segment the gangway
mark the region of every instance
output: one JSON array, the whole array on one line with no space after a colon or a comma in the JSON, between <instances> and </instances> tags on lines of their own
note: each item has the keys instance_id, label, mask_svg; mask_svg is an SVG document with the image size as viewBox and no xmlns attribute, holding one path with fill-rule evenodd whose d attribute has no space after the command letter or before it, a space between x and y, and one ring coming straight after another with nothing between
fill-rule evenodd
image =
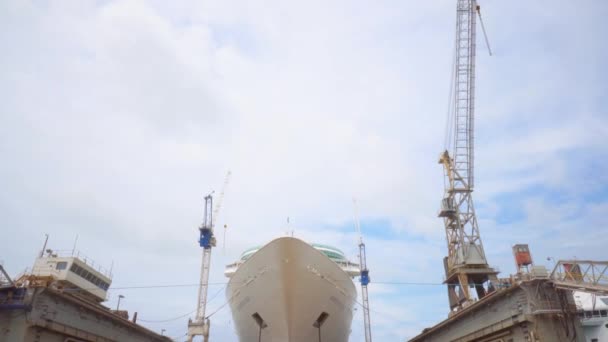
<instances>
[{"instance_id":1,"label":"gangway","mask_svg":"<svg viewBox=\"0 0 608 342\"><path fill-rule=\"evenodd\" d=\"M550 277L555 287L564 290L581 291L604 295L608 295L608 261L576 260L559 260L550 275Z\"/></svg>"}]
</instances>

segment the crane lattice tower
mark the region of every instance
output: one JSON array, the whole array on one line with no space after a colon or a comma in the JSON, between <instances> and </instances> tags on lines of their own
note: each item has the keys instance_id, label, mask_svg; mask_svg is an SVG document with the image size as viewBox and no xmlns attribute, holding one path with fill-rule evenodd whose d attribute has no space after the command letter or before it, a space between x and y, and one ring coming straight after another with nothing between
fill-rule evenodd
<instances>
[{"instance_id":1,"label":"crane lattice tower","mask_svg":"<svg viewBox=\"0 0 608 342\"><path fill-rule=\"evenodd\" d=\"M478 298L482 298L489 292L494 290L493 284L497 283L497 272L488 265L481 238L474 208L472 194L474 186L474 113L476 30L476 13L479 9L476 0L457 0L457 17L451 107L448 123L451 127L446 133L446 149L440 156L439 163L444 166L445 176L445 192L439 215L444 221L448 250L448 255L444 260L449 301L451 310L458 309L474 300L469 288L474 286ZM448 152L450 142L453 151Z\"/></svg>"},{"instance_id":2,"label":"crane lattice tower","mask_svg":"<svg viewBox=\"0 0 608 342\"><path fill-rule=\"evenodd\" d=\"M212 195L205 196L205 202L203 222L199 229L199 244L203 249L201 268L196 315L194 320L189 320L188 324L187 341L192 342L195 336L202 336L204 341L207 342L209 338L210 323L209 319L205 315L207 300L211 258L211 250L216 244L216 240L213 233L213 200Z\"/></svg>"}]
</instances>

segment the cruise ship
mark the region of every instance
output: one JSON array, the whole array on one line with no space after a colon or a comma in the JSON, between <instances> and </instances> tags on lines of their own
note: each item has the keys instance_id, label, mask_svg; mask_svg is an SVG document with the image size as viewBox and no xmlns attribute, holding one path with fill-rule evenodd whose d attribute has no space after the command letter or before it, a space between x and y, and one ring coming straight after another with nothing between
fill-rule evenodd
<instances>
[{"instance_id":1,"label":"cruise ship","mask_svg":"<svg viewBox=\"0 0 608 342\"><path fill-rule=\"evenodd\" d=\"M280 237L261 247L256 247L245 251L237 262L226 266L225 274L229 279L226 294L231 310L236 332L241 342L309 342L313 341L338 342L347 342L350 334L354 306L357 294L352 278L360 273L358 264L350 262L340 250L330 246L305 242L294 237Z\"/></svg>"}]
</instances>

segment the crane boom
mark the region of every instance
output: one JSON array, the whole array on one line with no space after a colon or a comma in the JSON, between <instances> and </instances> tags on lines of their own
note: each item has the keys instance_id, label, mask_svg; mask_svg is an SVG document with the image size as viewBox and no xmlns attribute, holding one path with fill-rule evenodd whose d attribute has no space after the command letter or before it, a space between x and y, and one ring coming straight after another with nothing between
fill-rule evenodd
<instances>
[{"instance_id":1,"label":"crane boom","mask_svg":"<svg viewBox=\"0 0 608 342\"><path fill-rule=\"evenodd\" d=\"M227 171L222 188L217 202L213 212L212 222L212 227L215 227L216 220L219 215L220 210L222 206L225 193L227 187L230 180L231 175L231 171Z\"/></svg>"},{"instance_id":2,"label":"crane boom","mask_svg":"<svg viewBox=\"0 0 608 342\"><path fill-rule=\"evenodd\" d=\"M491 283L497 281L497 272L488 265L482 243L473 203L472 193L474 188L474 140L476 29L476 13L479 8L476 0L457 0L456 38L453 70L452 101L451 106L452 112L448 122L453 124L451 133L452 152L448 151L449 145L439 158L439 163L443 165L445 174L445 192L438 217L443 217L449 254L444 261L451 311L459 308L473 300L468 287L475 286L478 298L482 298L493 288Z\"/></svg>"},{"instance_id":3,"label":"crane boom","mask_svg":"<svg viewBox=\"0 0 608 342\"><path fill-rule=\"evenodd\" d=\"M475 12L476 0L458 0L457 17L457 27L455 65L454 102L455 115L452 158L454 171L460 175L455 181L455 186L465 190L472 190L474 186L474 123L475 75L476 39L476 17Z\"/></svg>"}]
</instances>

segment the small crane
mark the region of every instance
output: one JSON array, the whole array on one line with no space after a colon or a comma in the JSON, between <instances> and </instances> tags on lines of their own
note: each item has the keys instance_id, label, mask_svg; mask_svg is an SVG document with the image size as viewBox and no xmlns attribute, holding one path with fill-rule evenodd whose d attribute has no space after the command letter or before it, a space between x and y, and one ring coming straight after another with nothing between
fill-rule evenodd
<instances>
[{"instance_id":1,"label":"small crane","mask_svg":"<svg viewBox=\"0 0 608 342\"><path fill-rule=\"evenodd\" d=\"M369 272L366 263L366 253L365 244L363 241L357 208L357 204L354 198L353 201L355 212L355 223L358 235L359 235L359 245L358 243L359 251L360 277L361 289L363 304L364 327L365 333L365 342L372 342L371 331L371 326L369 304L368 292L367 287L370 281Z\"/></svg>"},{"instance_id":2,"label":"small crane","mask_svg":"<svg viewBox=\"0 0 608 342\"><path fill-rule=\"evenodd\" d=\"M192 342L194 336L202 336L205 342L209 342L210 320L205 315L207 301L208 285L210 268L211 254L212 247L216 247L216 239L214 235L214 230L215 220L219 213L224 196L224 193L230 178L231 172L228 170L220 196L215 209L213 209L213 192L204 198L205 202L203 222L199 229L199 244L203 249L201 269L201 275L199 287L196 315L194 321L189 319L187 338L188 342Z\"/></svg>"}]
</instances>

